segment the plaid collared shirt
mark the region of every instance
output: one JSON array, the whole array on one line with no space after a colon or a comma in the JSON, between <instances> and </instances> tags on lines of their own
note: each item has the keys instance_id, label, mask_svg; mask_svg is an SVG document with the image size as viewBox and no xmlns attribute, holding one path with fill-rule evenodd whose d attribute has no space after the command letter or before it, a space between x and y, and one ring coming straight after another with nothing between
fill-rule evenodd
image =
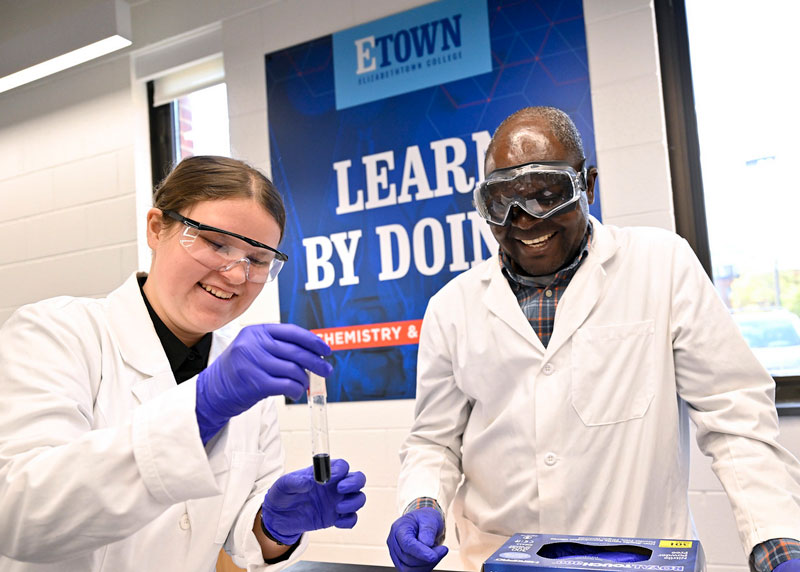
<instances>
[{"instance_id":1,"label":"plaid collared shirt","mask_svg":"<svg viewBox=\"0 0 800 572\"><path fill-rule=\"evenodd\" d=\"M591 242L593 229L590 221L576 257L569 265L552 275L532 277L518 274L514 271L512 262L506 254L501 250L499 256L502 270L515 295L522 310L543 345L547 347L553 332L553 328L556 310L560 298L588 253Z\"/></svg>"},{"instance_id":2,"label":"plaid collared shirt","mask_svg":"<svg viewBox=\"0 0 800 572\"><path fill-rule=\"evenodd\" d=\"M754 547L750 557L750 569L755 572L770 572L780 564L786 561L794 559L800 559L800 544L797 540L781 538L779 539L770 539Z\"/></svg>"}]
</instances>

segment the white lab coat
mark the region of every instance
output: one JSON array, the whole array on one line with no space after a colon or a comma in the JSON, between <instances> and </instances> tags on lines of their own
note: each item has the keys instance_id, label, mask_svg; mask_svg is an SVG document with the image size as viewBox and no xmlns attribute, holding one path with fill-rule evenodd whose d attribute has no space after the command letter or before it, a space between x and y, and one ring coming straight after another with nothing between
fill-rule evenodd
<instances>
[{"instance_id":1,"label":"white lab coat","mask_svg":"<svg viewBox=\"0 0 800 572\"><path fill-rule=\"evenodd\" d=\"M446 507L452 503L465 569L474 570L512 533L531 532L639 537L692 538L695 534L688 504L689 454L689 418L696 424L699 447L709 456L733 506L741 540L747 554L758 542L775 537L800 538L800 463L775 442L779 425L774 404L774 382L753 356L686 242L665 230L606 227L593 218L594 234L589 253L559 301L552 339L545 349L523 314L495 257L455 278L431 299L424 318L419 346L416 420L402 448L398 498L400 509L419 496L435 497Z\"/></svg>"},{"instance_id":2,"label":"white lab coat","mask_svg":"<svg viewBox=\"0 0 800 572\"><path fill-rule=\"evenodd\" d=\"M204 449L194 413L196 377L177 385L140 293L134 275L104 300L60 297L23 307L11 316L0 332L0 554L0 571L50 572L145 571L195 572L213 570L222 543L239 566L254 570L280 570L288 562L266 567L251 527L268 486L283 472L283 460L275 404L268 398L232 420ZM230 326L213 334L210 360L219 355L237 332ZM305 538L290 560L295 560L305 547Z\"/></svg>"}]
</instances>

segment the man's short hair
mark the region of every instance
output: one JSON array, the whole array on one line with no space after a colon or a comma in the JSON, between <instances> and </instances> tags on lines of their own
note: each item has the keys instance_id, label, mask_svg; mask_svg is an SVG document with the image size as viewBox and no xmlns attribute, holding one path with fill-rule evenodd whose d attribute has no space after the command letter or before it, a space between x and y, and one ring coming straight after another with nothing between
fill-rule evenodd
<instances>
[{"instance_id":1,"label":"man's short hair","mask_svg":"<svg viewBox=\"0 0 800 572\"><path fill-rule=\"evenodd\" d=\"M503 132L511 122L520 119L544 120L550 127L553 133L565 148L570 156L577 160L584 158L584 150L580 133L569 115L558 108L546 106L532 106L518 110L503 120L496 130L486 151L487 156L493 149L497 134Z\"/></svg>"}]
</instances>

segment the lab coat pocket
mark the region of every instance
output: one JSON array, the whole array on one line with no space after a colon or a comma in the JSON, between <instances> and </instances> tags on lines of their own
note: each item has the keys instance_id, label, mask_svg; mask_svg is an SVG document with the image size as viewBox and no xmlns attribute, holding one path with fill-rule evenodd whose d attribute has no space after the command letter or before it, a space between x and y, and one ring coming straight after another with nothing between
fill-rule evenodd
<instances>
[{"instance_id":1,"label":"lab coat pocket","mask_svg":"<svg viewBox=\"0 0 800 572\"><path fill-rule=\"evenodd\" d=\"M572 346L573 373L571 391L572 405L584 424L588 426L613 424L643 417L654 396L653 378L655 373L654 320L647 320L639 322L582 328L575 333Z\"/></svg>"},{"instance_id":2,"label":"lab coat pocket","mask_svg":"<svg viewBox=\"0 0 800 572\"><path fill-rule=\"evenodd\" d=\"M224 494L217 531L214 542L220 544L224 543L238 514L248 497L257 478L259 469L263 459L263 454L259 453L238 451L232 453L230 468ZM255 512L250 518L255 520Z\"/></svg>"}]
</instances>

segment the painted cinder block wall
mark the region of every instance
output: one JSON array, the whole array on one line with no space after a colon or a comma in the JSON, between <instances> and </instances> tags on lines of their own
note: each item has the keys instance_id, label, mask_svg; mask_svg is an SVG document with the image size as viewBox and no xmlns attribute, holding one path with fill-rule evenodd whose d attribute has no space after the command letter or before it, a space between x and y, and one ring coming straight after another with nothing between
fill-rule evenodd
<instances>
[{"instance_id":1,"label":"painted cinder block wall","mask_svg":"<svg viewBox=\"0 0 800 572\"><path fill-rule=\"evenodd\" d=\"M240 0L222 3L211 0L130 0L135 45L129 50L0 95L0 324L21 304L60 294L99 296L106 294L137 268L147 269L147 250L141 241L150 188L145 78L137 70L137 60L178 58L173 65L190 62L191 50L173 49L198 36L213 36L224 56L233 154L268 171L267 106L263 73L263 54L426 3L419 0ZM621 225L650 225L674 229L671 193L653 7L649 0L584 0L584 6L604 222ZM399 463L396 452L413 418L413 400L330 404L331 450L368 475L368 502L354 531L331 530L315 533L305 559L390 565L384 541L395 512L394 495ZM743 572L747 570L728 502L709 464L693 447L690 496L700 537L706 548L710 572ZM286 406L280 412L288 470L309 464L308 413L304 406ZM277 286L269 286L245 317L245 322L278 320ZM796 455L800 452L800 418L782 419L783 441ZM455 559L450 555L439 568L456 569ZM90 0L64 0L82 5Z\"/></svg>"}]
</instances>

